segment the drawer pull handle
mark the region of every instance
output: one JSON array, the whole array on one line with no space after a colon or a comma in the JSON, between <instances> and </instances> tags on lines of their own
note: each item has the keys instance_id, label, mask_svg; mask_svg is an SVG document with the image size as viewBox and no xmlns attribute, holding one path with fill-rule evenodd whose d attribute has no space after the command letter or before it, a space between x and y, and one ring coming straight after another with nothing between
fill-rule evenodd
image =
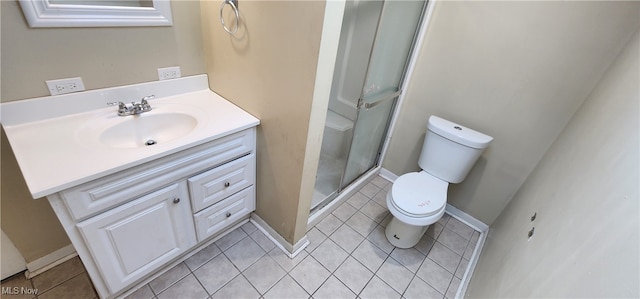
<instances>
[{"instance_id":1,"label":"drawer pull handle","mask_svg":"<svg viewBox=\"0 0 640 299\"><path fill-rule=\"evenodd\" d=\"M229 212L227 212L226 215L227 218L231 216L232 214Z\"/></svg>"},{"instance_id":2,"label":"drawer pull handle","mask_svg":"<svg viewBox=\"0 0 640 299\"><path fill-rule=\"evenodd\" d=\"M180 198L177 198L177 197L173 199L173 203L176 204L180 202Z\"/></svg>"},{"instance_id":3,"label":"drawer pull handle","mask_svg":"<svg viewBox=\"0 0 640 299\"><path fill-rule=\"evenodd\" d=\"M224 187L229 187L230 185L230 181L229 183L228 181L224 183Z\"/></svg>"}]
</instances>

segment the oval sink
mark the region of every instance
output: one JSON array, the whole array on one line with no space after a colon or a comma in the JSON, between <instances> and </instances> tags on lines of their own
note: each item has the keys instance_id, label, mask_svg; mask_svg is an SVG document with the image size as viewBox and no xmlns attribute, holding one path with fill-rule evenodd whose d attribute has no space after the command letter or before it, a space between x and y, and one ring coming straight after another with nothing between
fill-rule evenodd
<instances>
[{"instance_id":1,"label":"oval sink","mask_svg":"<svg viewBox=\"0 0 640 299\"><path fill-rule=\"evenodd\" d=\"M154 113L144 114L128 116L120 121L116 124L105 129L98 136L99 142L105 145L116 148L133 148L149 146L157 144L161 144L189 134L196 126L198 122L197 119L190 115L182 113Z\"/></svg>"}]
</instances>

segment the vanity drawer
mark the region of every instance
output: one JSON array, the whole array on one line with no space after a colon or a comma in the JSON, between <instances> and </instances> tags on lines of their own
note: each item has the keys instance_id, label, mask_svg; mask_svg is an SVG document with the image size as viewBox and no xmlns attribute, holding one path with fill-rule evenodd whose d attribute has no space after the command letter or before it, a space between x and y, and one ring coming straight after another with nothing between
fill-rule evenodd
<instances>
[{"instance_id":1,"label":"vanity drawer","mask_svg":"<svg viewBox=\"0 0 640 299\"><path fill-rule=\"evenodd\" d=\"M251 186L198 213L194 214L194 218L198 242L202 241L216 233L226 226L243 217L255 210L255 188Z\"/></svg>"},{"instance_id":2,"label":"vanity drawer","mask_svg":"<svg viewBox=\"0 0 640 299\"><path fill-rule=\"evenodd\" d=\"M72 216L76 220L80 220L117 206L145 193L166 186L167 182L182 180L194 174L227 162L252 152L255 150L255 129L251 128L218 139L156 160L140 166L116 173L106 178L89 182L60 192L63 201Z\"/></svg>"},{"instance_id":3,"label":"vanity drawer","mask_svg":"<svg viewBox=\"0 0 640 299\"><path fill-rule=\"evenodd\" d=\"M191 202L194 213L199 211L220 201L228 196L254 184L256 168L255 165L255 154L251 154L190 178L188 180Z\"/></svg>"}]
</instances>

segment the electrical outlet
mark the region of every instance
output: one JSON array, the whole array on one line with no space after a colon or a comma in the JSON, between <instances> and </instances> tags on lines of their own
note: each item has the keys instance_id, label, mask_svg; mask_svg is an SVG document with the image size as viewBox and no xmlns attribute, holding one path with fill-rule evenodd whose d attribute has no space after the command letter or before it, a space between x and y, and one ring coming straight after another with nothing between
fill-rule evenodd
<instances>
[{"instance_id":1,"label":"electrical outlet","mask_svg":"<svg viewBox=\"0 0 640 299\"><path fill-rule=\"evenodd\" d=\"M162 80L173 79L181 77L180 67L176 66L177 67L157 68L159 80Z\"/></svg>"},{"instance_id":2,"label":"electrical outlet","mask_svg":"<svg viewBox=\"0 0 640 299\"><path fill-rule=\"evenodd\" d=\"M69 93L81 91L85 91L85 88L81 78L79 76L74 78L69 78L54 80L50 80L46 81L46 83L51 95L56 95Z\"/></svg>"}]
</instances>

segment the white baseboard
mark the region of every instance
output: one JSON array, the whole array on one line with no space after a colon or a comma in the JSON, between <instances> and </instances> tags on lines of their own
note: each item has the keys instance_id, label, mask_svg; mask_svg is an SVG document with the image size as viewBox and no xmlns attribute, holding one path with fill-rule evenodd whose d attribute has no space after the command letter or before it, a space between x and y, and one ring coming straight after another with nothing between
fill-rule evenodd
<instances>
[{"instance_id":1,"label":"white baseboard","mask_svg":"<svg viewBox=\"0 0 640 299\"><path fill-rule=\"evenodd\" d=\"M489 230L481 232L479 237L478 242L470 259L466 270L462 279L459 287L454 298L456 299L463 298L466 293L468 286L476 266L478 261L485 242Z\"/></svg>"},{"instance_id":2,"label":"white baseboard","mask_svg":"<svg viewBox=\"0 0 640 299\"><path fill-rule=\"evenodd\" d=\"M395 181L399 176L384 168L382 168L379 175L388 180L391 182Z\"/></svg>"},{"instance_id":3,"label":"white baseboard","mask_svg":"<svg viewBox=\"0 0 640 299\"><path fill-rule=\"evenodd\" d=\"M291 258L293 258L303 250L310 242L305 234L296 244L292 244L287 241L278 233L272 228L262 219L256 214L252 212L251 216L250 221L260 230L279 248L288 256Z\"/></svg>"},{"instance_id":4,"label":"white baseboard","mask_svg":"<svg viewBox=\"0 0 640 299\"><path fill-rule=\"evenodd\" d=\"M489 226L479 220L451 205L447 203L445 210L448 214L452 216L471 227L478 231L482 232L486 232L489 228Z\"/></svg>"},{"instance_id":5,"label":"white baseboard","mask_svg":"<svg viewBox=\"0 0 640 299\"><path fill-rule=\"evenodd\" d=\"M72 244L70 244L53 252L35 260L31 262L26 264L27 270L25 273L27 279L30 279L78 255L75 249Z\"/></svg>"}]
</instances>

